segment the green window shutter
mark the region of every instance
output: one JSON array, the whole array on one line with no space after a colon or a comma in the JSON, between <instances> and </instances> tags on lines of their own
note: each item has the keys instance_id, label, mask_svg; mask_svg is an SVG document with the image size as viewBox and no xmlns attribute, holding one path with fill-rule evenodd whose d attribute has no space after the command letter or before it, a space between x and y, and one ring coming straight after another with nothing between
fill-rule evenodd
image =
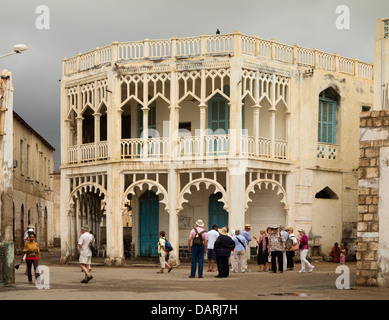
<instances>
[{"instance_id":1,"label":"green window shutter","mask_svg":"<svg viewBox=\"0 0 389 320\"><path fill-rule=\"evenodd\" d=\"M336 102L331 100L325 100L319 99L319 108L318 131L318 141L322 143L327 143L334 144L335 142L336 108Z\"/></svg>"}]
</instances>

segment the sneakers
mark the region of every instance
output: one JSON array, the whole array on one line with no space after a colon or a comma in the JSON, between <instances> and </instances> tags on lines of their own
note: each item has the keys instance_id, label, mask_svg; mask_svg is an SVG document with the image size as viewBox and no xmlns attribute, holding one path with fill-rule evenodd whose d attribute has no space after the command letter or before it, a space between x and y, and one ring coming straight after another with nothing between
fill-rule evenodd
<instances>
[{"instance_id":1,"label":"sneakers","mask_svg":"<svg viewBox=\"0 0 389 320\"><path fill-rule=\"evenodd\" d=\"M314 266L311 266L309 270L309 272L312 272L314 268Z\"/></svg>"},{"instance_id":2,"label":"sneakers","mask_svg":"<svg viewBox=\"0 0 389 320\"><path fill-rule=\"evenodd\" d=\"M302 273L306 272L304 271L306 270L300 270L297 272Z\"/></svg>"},{"instance_id":3,"label":"sneakers","mask_svg":"<svg viewBox=\"0 0 389 320\"><path fill-rule=\"evenodd\" d=\"M87 278L80 281L82 283L87 283L94 278L93 277L92 275L89 275Z\"/></svg>"}]
</instances>

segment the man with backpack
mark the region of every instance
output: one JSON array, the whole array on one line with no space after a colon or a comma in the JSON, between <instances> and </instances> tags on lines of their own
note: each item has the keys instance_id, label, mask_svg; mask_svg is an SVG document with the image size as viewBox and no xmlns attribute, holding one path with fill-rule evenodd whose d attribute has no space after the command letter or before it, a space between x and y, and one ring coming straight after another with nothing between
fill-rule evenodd
<instances>
[{"instance_id":1,"label":"man with backpack","mask_svg":"<svg viewBox=\"0 0 389 320\"><path fill-rule=\"evenodd\" d=\"M198 277L201 278L203 277L203 271L204 255L207 251L207 246L208 242L207 233L202 227L204 226L204 222L201 220L196 221L196 227L192 229L189 235L188 242L188 251L191 252L191 272L189 278L194 278L196 273L197 265L198 262Z\"/></svg>"},{"instance_id":2,"label":"man with backpack","mask_svg":"<svg viewBox=\"0 0 389 320\"><path fill-rule=\"evenodd\" d=\"M169 262L166 262L166 256L169 254L168 243L170 247L170 245L169 243L165 238L165 231L161 231L159 232L158 251L159 259L161 267L160 271L156 272L159 273L164 273L165 266L169 267L168 268L168 272L170 272L172 270L172 266L167 263Z\"/></svg>"}]
</instances>

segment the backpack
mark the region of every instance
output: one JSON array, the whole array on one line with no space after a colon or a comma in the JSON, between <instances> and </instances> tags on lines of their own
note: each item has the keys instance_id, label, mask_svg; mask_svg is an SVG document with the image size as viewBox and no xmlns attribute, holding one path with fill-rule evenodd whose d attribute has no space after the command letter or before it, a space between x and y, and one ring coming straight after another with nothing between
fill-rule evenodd
<instances>
[{"instance_id":1,"label":"backpack","mask_svg":"<svg viewBox=\"0 0 389 320\"><path fill-rule=\"evenodd\" d=\"M173 250L173 248L170 242L166 239L165 240L165 248L167 252L169 252Z\"/></svg>"},{"instance_id":2,"label":"backpack","mask_svg":"<svg viewBox=\"0 0 389 320\"><path fill-rule=\"evenodd\" d=\"M97 255L98 250L97 249L96 243L94 237L93 238L90 242L89 245L88 245L92 252L93 257L94 256Z\"/></svg>"},{"instance_id":3,"label":"backpack","mask_svg":"<svg viewBox=\"0 0 389 320\"><path fill-rule=\"evenodd\" d=\"M290 251L292 248L293 244L293 240L289 237L287 241L286 242L286 250Z\"/></svg>"},{"instance_id":4,"label":"backpack","mask_svg":"<svg viewBox=\"0 0 389 320\"><path fill-rule=\"evenodd\" d=\"M194 227L195 233L195 237L193 239L193 245L197 246L201 246L203 242L202 238L202 234L206 231L204 230L199 233L197 229L195 228Z\"/></svg>"}]
</instances>

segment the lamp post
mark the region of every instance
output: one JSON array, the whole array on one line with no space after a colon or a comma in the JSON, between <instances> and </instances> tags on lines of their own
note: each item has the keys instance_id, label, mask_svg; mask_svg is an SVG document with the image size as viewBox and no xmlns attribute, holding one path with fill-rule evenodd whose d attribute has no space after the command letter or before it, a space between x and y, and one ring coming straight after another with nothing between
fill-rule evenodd
<instances>
[{"instance_id":1,"label":"lamp post","mask_svg":"<svg viewBox=\"0 0 389 320\"><path fill-rule=\"evenodd\" d=\"M13 52L8 53L0 56L0 58L1 58L15 54L19 54L27 50L27 46L24 44L18 44L13 47Z\"/></svg>"}]
</instances>

